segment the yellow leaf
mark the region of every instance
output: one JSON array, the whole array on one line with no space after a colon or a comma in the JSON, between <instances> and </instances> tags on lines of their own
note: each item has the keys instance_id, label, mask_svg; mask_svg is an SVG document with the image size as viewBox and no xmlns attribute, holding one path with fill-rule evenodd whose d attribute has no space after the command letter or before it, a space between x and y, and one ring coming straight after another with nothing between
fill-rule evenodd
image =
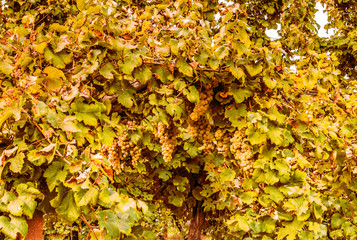
<instances>
[{"instance_id":1,"label":"yellow leaf","mask_svg":"<svg viewBox=\"0 0 357 240\"><path fill-rule=\"evenodd\" d=\"M35 50L36 51L41 54L45 53L44 52L44 50L47 46L47 42L43 42L41 43L34 48Z\"/></svg>"},{"instance_id":2,"label":"yellow leaf","mask_svg":"<svg viewBox=\"0 0 357 240\"><path fill-rule=\"evenodd\" d=\"M60 88L61 88L63 81L61 80L66 78L65 77L64 73L60 70L51 66L45 68L44 73L48 74L47 75L47 86L49 89L54 91Z\"/></svg>"}]
</instances>

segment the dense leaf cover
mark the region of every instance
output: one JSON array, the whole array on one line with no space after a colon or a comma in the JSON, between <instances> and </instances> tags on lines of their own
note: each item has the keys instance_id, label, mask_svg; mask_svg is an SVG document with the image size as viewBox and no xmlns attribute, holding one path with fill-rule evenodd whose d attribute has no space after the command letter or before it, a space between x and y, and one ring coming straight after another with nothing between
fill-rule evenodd
<instances>
[{"instance_id":1,"label":"dense leaf cover","mask_svg":"<svg viewBox=\"0 0 357 240\"><path fill-rule=\"evenodd\" d=\"M331 21L326 27L335 28L336 33L329 39L318 37L315 19L315 1L295 0L239 0L227 3L210 0L149 1L83 0L46 1L42 0L7 1L0 3L0 95L1 156L0 161L0 237L15 239L18 235L26 236L28 229L26 219L31 219L36 209L55 214L69 224L90 225L92 239L156 239L163 235L172 218L183 234L194 240L200 232L215 239L357 239L356 126L356 79L357 23L355 1L323 0ZM266 34L266 29L276 29L278 25L281 38L273 41Z\"/></svg>"}]
</instances>

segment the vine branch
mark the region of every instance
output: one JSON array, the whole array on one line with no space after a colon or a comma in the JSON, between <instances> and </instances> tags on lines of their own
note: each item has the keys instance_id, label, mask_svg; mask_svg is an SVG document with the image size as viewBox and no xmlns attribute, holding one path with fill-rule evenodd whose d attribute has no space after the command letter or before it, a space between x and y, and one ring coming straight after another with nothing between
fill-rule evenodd
<instances>
[{"instance_id":1,"label":"vine branch","mask_svg":"<svg viewBox=\"0 0 357 240\"><path fill-rule=\"evenodd\" d=\"M22 108L22 112L26 114L27 118L34 124L44 137L49 144L53 144L49 138L47 137L46 136L42 129L32 118L28 113L28 112L23 109ZM68 164L71 165L71 163L67 160L65 158L58 150L55 150L56 154L59 155L62 159L64 161Z\"/></svg>"},{"instance_id":2,"label":"vine branch","mask_svg":"<svg viewBox=\"0 0 357 240\"><path fill-rule=\"evenodd\" d=\"M97 236L94 231L93 228L86 220L82 215L80 218L90 229L94 235L96 239L97 240L98 240Z\"/></svg>"}]
</instances>

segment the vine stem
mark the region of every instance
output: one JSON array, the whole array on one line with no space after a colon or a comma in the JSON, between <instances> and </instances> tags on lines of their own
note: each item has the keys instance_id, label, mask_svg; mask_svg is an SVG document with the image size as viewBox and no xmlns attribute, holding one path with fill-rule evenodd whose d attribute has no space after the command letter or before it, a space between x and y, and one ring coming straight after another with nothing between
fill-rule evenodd
<instances>
[{"instance_id":1,"label":"vine stem","mask_svg":"<svg viewBox=\"0 0 357 240\"><path fill-rule=\"evenodd\" d=\"M49 144L53 144L49 138L47 137L46 136L43 131L41 127L36 123L28 113L26 110L22 109L21 111L26 114L26 115L28 118L38 129L47 141ZM58 154L62 159L64 161L68 164L71 165L71 163L67 160L65 158L58 150L55 150L56 154Z\"/></svg>"},{"instance_id":2,"label":"vine stem","mask_svg":"<svg viewBox=\"0 0 357 240\"><path fill-rule=\"evenodd\" d=\"M4 20L5 22L9 22L8 21L7 17L3 14L2 10L0 11L0 15ZM4 7L3 5L2 7Z\"/></svg>"},{"instance_id":3,"label":"vine stem","mask_svg":"<svg viewBox=\"0 0 357 240\"><path fill-rule=\"evenodd\" d=\"M42 129L32 118L27 111L22 108L21 111L21 112L25 113L27 117L38 129L49 144L53 144L49 138L45 135ZM67 160L65 158L58 150L55 150L56 154L57 154L61 157L63 161L70 165L72 164ZM5 94L9 97L12 98L12 96L7 93L6 93L5 89L3 89L0 85L0 88L3 92Z\"/></svg>"},{"instance_id":4,"label":"vine stem","mask_svg":"<svg viewBox=\"0 0 357 240\"><path fill-rule=\"evenodd\" d=\"M280 90L279 91L281 95L282 95L286 102L286 106L299 114L301 114L298 110L294 108L292 104Z\"/></svg>"},{"instance_id":5,"label":"vine stem","mask_svg":"<svg viewBox=\"0 0 357 240\"><path fill-rule=\"evenodd\" d=\"M93 228L86 220L82 215L80 218L90 229L93 233L96 239L97 240L98 240L97 236L94 231Z\"/></svg>"}]
</instances>

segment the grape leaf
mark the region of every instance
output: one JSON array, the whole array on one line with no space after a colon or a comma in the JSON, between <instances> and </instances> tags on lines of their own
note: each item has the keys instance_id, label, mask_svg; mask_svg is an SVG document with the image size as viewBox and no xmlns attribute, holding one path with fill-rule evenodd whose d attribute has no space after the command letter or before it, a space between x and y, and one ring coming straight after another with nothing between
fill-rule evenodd
<instances>
[{"instance_id":1,"label":"grape leaf","mask_svg":"<svg viewBox=\"0 0 357 240\"><path fill-rule=\"evenodd\" d=\"M66 219L67 220L72 222L76 220L80 217L81 213L81 210L79 206L77 206L74 198L73 191L72 193L71 191L66 194L58 208L56 208L56 211L58 215Z\"/></svg>"},{"instance_id":2,"label":"grape leaf","mask_svg":"<svg viewBox=\"0 0 357 240\"><path fill-rule=\"evenodd\" d=\"M23 152L19 152L15 157L11 158L8 160L11 164L10 166L10 170L15 173L20 173L22 169L24 164L24 160L25 156Z\"/></svg>"},{"instance_id":3,"label":"grape leaf","mask_svg":"<svg viewBox=\"0 0 357 240\"><path fill-rule=\"evenodd\" d=\"M105 210L100 212L99 211L98 217L99 215L98 220L99 225L101 228L105 228L107 231L109 236L116 238L118 238L120 235L120 224L118 216L115 214L110 210Z\"/></svg>"},{"instance_id":4,"label":"grape leaf","mask_svg":"<svg viewBox=\"0 0 357 240\"><path fill-rule=\"evenodd\" d=\"M223 170L220 174L220 178L221 182L229 182L234 180L236 174L234 170L227 168Z\"/></svg>"},{"instance_id":5,"label":"grape leaf","mask_svg":"<svg viewBox=\"0 0 357 240\"><path fill-rule=\"evenodd\" d=\"M18 233L19 233L23 236L26 236L28 231L28 226L25 219L18 217L11 216L11 218L9 222L9 218L4 216L0 216L0 229L5 235L9 236L14 239L16 238L17 234Z\"/></svg>"},{"instance_id":6,"label":"grape leaf","mask_svg":"<svg viewBox=\"0 0 357 240\"><path fill-rule=\"evenodd\" d=\"M246 68L249 74L253 77L257 75L262 72L263 68L262 64L260 61L258 64L246 65Z\"/></svg>"},{"instance_id":7,"label":"grape leaf","mask_svg":"<svg viewBox=\"0 0 357 240\"><path fill-rule=\"evenodd\" d=\"M2 61L0 61L0 72L4 73L5 75L10 76L10 75L12 72L14 68L12 65L6 62Z\"/></svg>"},{"instance_id":8,"label":"grape leaf","mask_svg":"<svg viewBox=\"0 0 357 240\"><path fill-rule=\"evenodd\" d=\"M176 62L176 66L180 72L187 76L188 76L192 77L193 75L193 69L183 58L179 58Z\"/></svg>"},{"instance_id":9,"label":"grape leaf","mask_svg":"<svg viewBox=\"0 0 357 240\"><path fill-rule=\"evenodd\" d=\"M152 75L152 73L149 67L146 66L142 68L136 68L134 71L134 75L135 79L137 79L141 84L145 84L146 83L151 79Z\"/></svg>"},{"instance_id":10,"label":"grape leaf","mask_svg":"<svg viewBox=\"0 0 357 240\"><path fill-rule=\"evenodd\" d=\"M169 203L170 203L177 207L181 207L185 199L185 197L183 193L179 192L175 192L172 194L170 194L169 199L168 197Z\"/></svg>"}]
</instances>

